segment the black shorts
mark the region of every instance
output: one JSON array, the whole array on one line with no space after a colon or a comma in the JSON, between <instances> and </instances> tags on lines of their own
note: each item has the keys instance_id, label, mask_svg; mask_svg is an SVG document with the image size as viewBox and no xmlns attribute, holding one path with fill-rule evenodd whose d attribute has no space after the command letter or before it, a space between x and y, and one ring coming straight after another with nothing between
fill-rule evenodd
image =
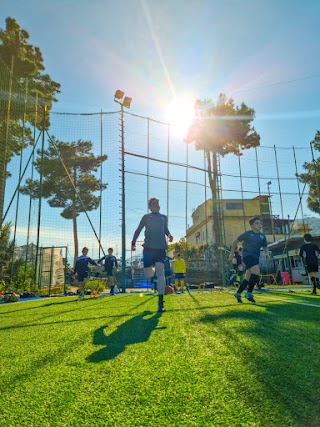
<instances>
[{"instance_id":1,"label":"black shorts","mask_svg":"<svg viewBox=\"0 0 320 427\"><path fill-rule=\"evenodd\" d=\"M113 271L105 271L105 275L106 273L107 277L111 277L109 276L113 277Z\"/></svg>"},{"instance_id":2,"label":"black shorts","mask_svg":"<svg viewBox=\"0 0 320 427\"><path fill-rule=\"evenodd\" d=\"M243 256L243 261L246 266L246 269L249 269L256 265L259 265L259 258L254 257L254 256L249 255L244 257Z\"/></svg>"},{"instance_id":3,"label":"black shorts","mask_svg":"<svg viewBox=\"0 0 320 427\"><path fill-rule=\"evenodd\" d=\"M144 268L146 268L154 266L156 262L159 262L164 263L164 258L165 260L166 253L165 249L144 248L143 253L143 258Z\"/></svg>"},{"instance_id":4,"label":"black shorts","mask_svg":"<svg viewBox=\"0 0 320 427\"><path fill-rule=\"evenodd\" d=\"M78 281L81 282L85 279L89 277L89 273L91 272L88 271L81 271L77 273L78 277Z\"/></svg>"},{"instance_id":5,"label":"black shorts","mask_svg":"<svg viewBox=\"0 0 320 427\"><path fill-rule=\"evenodd\" d=\"M175 279L181 279L185 277L185 274L183 273L175 273Z\"/></svg>"},{"instance_id":6,"label":"black shorts","mask_svg":"<svg viewBox=\"0 0 320 427\"><path fill-rule=\"evenodd\" d=\"M317 272L318 272L318 263L314 263L315 262L311 263L306 263L306 265L308 273Z\"/></svg>"}]
</instances>

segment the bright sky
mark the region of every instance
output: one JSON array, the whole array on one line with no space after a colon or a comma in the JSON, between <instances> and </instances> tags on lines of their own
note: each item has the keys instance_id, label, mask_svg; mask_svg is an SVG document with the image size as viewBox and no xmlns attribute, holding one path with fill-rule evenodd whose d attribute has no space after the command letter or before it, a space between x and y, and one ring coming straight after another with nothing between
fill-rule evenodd
<instances>
[{"instance_id":1,"label":"bright sky","mask_svg":"<svg viewBox=\"0 0 320 427\"><path fill-rule=\"evenodd\" d=\"M310 142L319 126L320 110L320 29L318 21L320 6L319 0L282 0L123 0L119 1L107 0L28 0L1 0L1 28L5 25L4 21L7 16L15 17L20 25L30 33L30 42L40 47L44 55L46 69L53 79L62 84L62 91L55 109L61 111L84 112L117 110L113 100L115 89L122 89L133 98L132 111L162 120L166 118L166 108L175 96L191 98L214 98L220 91L233 96L237 103L243 101L256 110L256 127L262 138L261 143L265 145L303 145Z\"/></svg>"},{"instance_id":2,"label":"bright sky","mask_svg":"<svg viewBox=\"0 0 320 427\"><path fill-rule=\"evenodd\" d=\"M169 106L174 99L214 99L220 91L234 97L237 104L243 101L256 111L255 127L260 135L262 145L285 147L294 146L307 147L320 127L320 28L318 20L320 13L320 0L174 0L54 0L1 0L0 28L5 28L5 17L12 16L30 35L30 43L40 48L44 56L46 70L54 80L62 84L62 91L54 110L65 112L89 112L114 111L119 109L113 100L115 89L121 89L133 99L131 112L166 121Z\"/></svg>"}]
</instances>

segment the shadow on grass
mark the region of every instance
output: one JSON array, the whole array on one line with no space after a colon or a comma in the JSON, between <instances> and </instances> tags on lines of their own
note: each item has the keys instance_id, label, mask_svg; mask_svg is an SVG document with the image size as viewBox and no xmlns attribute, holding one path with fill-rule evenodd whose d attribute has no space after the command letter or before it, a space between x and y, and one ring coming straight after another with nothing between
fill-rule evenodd
<instances>
[{"instance_id":1,"label":"shadow on grass","mask_svg":"<svg viewBox=\"0 0 320 427\"><path fill-rule=\"evenodd\" d=\"M103 326L95 331L93 342L96 345L105 346L88 357L88 361L96 363L106 360L111 360L123 352L128 345L144 342L148 340L153 330L158 329L164 329L162 328L157 328L158 322L162 313L158 313L158 312L151 317L152 312L148 311L144 311L144 312L134 317L120 325L116 330L109 335L105 335L105 329L109 326Z\"/></svg>"},{"instance_id":2,"label":"shadow on grass","mask_svg":"<svg viewBox=\"0 0 320 427\"><path fill-rule=\"evenodd\" d=\"M220 335L225 337L229 350L237 355L238 365L245 367L260 385L259 389L264 393L264 400L281 405L286 416L290 422L286 425L309 426L320 426L320 407L317 394L313 391L319 389L320 377L320 370L314 360L314 355L319 352L319 347L316 343L320 335L316 328L319 321L319 310L312 307L307 311L300 306L285 302L281 304L273 304L273 300L257 305L242 304L234 311L214 314L208 313L196 320L200 323L211 325ZM256 394L256 389L250 386L250 379L242 377L240 372L236 369L227 371L231 381L237 383L239 388L239 393L246 396L245 400L251 405L257 405ZM307 340L305 335L312 334L313 339Z\"/></svg>"}]
</instances>

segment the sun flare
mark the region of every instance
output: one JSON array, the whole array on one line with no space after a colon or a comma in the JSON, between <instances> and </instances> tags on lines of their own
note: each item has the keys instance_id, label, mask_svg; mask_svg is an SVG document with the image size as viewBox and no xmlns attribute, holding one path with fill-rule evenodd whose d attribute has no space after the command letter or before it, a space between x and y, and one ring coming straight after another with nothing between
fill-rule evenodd
<instances>
[{"instance_id":1,"label":"sun flare","mask_svg":"<svg viewBox=\"0 0 320 427\"><path fill-rule=\"evenodd\" d=\"M192 123L195 114L194 107L194 101L186 98L175 98L168 106L166 112L166 120L171 124L174 134L180 137L185 137L189 128Z\"/></svg>"}]
</instances>

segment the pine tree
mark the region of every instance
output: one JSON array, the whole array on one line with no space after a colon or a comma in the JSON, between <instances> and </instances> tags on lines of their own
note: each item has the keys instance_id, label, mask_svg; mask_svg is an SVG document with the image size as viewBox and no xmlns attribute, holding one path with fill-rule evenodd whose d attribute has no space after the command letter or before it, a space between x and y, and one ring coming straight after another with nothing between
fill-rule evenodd
<instances>
[{"instance_id":1,"label":"pine tree","mask_svg":"<svg viewBox=\"0 0 320 427\"><path fill-rule=\"evenodd\" d=\"M39 180L35 180L27 179L25 186L20 189L21 193L29 195L34 199L40 197L48 199L48 203L52 208L62 208L61 216L66 219L72 219L73 223L75 258L76 259L78 255L78 241L77 218L81 212L95 210L100 206L101 198L93 193L106 189L107 185L103 183L93 175L106 159L108 155L96 156L92 153L92 141L79 140L71 143L57 140L53 137L50 140L48 149L43 151L38 150L38 157L35 161L35 167L42 177L42 186Z\"/></svg>"}]
</instances>

